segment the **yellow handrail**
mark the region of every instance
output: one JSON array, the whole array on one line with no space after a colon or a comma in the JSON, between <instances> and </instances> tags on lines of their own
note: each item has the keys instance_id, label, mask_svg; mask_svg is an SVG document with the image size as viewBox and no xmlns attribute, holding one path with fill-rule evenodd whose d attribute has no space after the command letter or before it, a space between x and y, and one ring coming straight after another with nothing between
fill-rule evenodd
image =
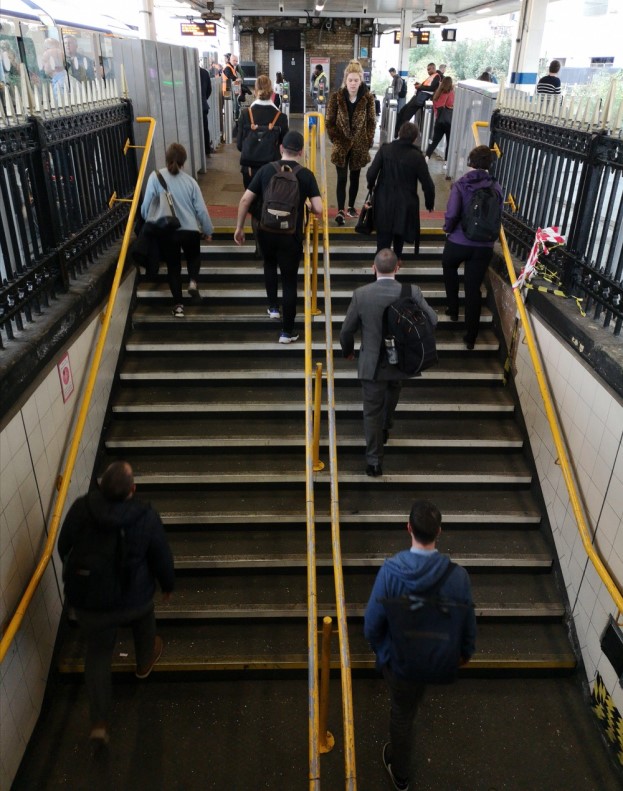
<instances>
[{"instance_id":1,"label":"yellow handrail","mask_svg":"<svg viewBox=\"0 0 623 791\"><path fill-rule=\"evenodd\" d=\"M517 307L524 329L526 341L549 423L566 487L585 551L603 583L614 600L619 613L623 613L623 596L593 546L582 504L578 493L574 475L567 452L566 447L547 381L545 377L539 353L527 311L519 288L513 289ZM516 281L516 274L504 230L500 229L500 242L511 284ZM489 122L475 122L472 127L475 140L479 142L477 127L489 127ZM502 155L498 148L498 157Z\"/></svg>"},{"instance_id":2,"label":"yellow handrail","mask_svg":"<svg viewBox=\"0 0 623 791\"><path fill-rule=\"evenodd\" d=\"M134 120L140 123L150 123L147 135L133 198L110 294L94 356L92 360L76 425L70 445L64 472L59 477L57 487L59 491L51 518L46 542L40 559L29 583L15 611L0 640L0 664L4 659L19 629L35 592L51 558L53 553L60 522L80 445L93 391L103 352L130 241L150 149L151 148L156 120L150 117L138 117ZM126 144L125 152L131 147Z\"/></svg>"}]
</instances>

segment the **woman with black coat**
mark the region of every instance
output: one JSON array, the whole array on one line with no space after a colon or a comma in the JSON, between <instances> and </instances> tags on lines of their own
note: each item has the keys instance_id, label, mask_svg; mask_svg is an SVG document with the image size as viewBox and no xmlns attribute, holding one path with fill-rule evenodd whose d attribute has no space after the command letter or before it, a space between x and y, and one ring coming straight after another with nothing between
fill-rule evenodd
<instances>
[{"instance_id":1,"label":"woman with black coat","mask_svg":"<svg viewBox=\"0 0 623 791\"><path fill-rule=\"evenodd\" d=\"M367 172L368 190L374 189L375 224L377 231L377 251L386 248L393 248L397 258L401 259L404 243L414 243L414 253L419 251L420 221L420 210L417 186L419 181L423 190L426 209L431 212L434 208L435 188L422 152L416 144L419 136L419 130L416 124L408 122L402 125L397 139L381 146Z\"/></svg>"}]
</instances>

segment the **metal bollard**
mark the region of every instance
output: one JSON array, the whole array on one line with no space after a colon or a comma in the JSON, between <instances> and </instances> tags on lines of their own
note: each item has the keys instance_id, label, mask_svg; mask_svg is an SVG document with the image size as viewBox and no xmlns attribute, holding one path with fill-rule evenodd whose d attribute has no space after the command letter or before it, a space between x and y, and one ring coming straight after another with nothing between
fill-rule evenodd
<instances>
[{"instance_id":1,"label":"metal bollard","mask_svg":"<svg viewBox=\"0 0 623 791\"><path fill-rule=\"evenodd\" d=\"M433 105L431 100L427 101L423 110L423 117L421 133L421 148L423 152L425 152L432 138L434 121L433 120Z\"/></svg>"}]
</instances>

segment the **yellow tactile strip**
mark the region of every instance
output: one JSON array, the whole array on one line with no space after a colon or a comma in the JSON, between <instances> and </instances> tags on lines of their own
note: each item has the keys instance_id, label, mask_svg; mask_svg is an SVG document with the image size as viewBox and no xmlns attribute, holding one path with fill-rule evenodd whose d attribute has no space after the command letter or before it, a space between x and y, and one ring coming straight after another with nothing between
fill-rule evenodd
<instances>
[{"instance_id":1,"label":"yellow tactile strip","mask_svg":"<svg viewBox=\"0 0 623 791\"><path fill-rule=\"evenodd\" d=\"M623 766L623 718L614 703L604 684L601 676L597 674L591 695L592 699L592 707L603 728L608 741L614 746L619 761Z\"/></svg>"}]
</instances>

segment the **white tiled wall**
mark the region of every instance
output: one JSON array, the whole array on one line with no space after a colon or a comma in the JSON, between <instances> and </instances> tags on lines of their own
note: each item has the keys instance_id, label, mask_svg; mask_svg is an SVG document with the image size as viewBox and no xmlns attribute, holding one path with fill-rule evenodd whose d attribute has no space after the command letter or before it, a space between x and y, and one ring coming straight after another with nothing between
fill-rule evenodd
<instances>
[{"instance_id":1,"label":"white tiled wall","mask_svg":"<svg viewBox=\"0 0 623 791\"><path fill-rule=\"evenodd\" d=\"M602 559L609 569L619 589L623 588L623 402L581 359L570 347L563 345L548 327L532 315L532 323L546 374L585 506L587 518ZM518 348L516 381L544 496L584 661L590 684L599 672L619 711L623 713L623 691L608 660L601 652L600 637L611 613L616 618L617 612L613 600L588 559L579 534L560 467L556 463L557 456L527 346L523 341Z\"/></svg>"},{"instance_id":2,"label":"white tiled wall","mask_svg":"<svg viewBox=\"0 0 623 791\"><path fill-rule=\"evenodd\" d=\"M34 391L0 433L0 623L6 623L14 611L39 559L47 534L47 525L53 510L56 479L64 467L63 459L68 447L69 432L77 416L79 396L98 337L101 324L98 315L58 355L57 362L68 352L74 381L74 393L63 403L57 364L38 382ZM10 787L39 714L61 611L60 576L57 566L50 564L47 569L17 636L0 669L0 788L6 789ZM121 285L93 398L67 500L68 505L88 488L132 293L133 277L128 277Z\"/></svg>"}]
</instances>

